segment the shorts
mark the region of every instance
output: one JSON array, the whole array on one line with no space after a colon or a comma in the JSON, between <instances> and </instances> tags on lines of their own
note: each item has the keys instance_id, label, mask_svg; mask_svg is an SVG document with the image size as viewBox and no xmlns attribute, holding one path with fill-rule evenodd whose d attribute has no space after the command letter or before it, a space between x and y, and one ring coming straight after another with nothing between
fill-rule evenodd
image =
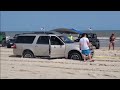
<instances>
[{"instance_id":1,"label":"shorts","mask_svg":"<svg viewBox=\"0 0 120 90\"><path fill-rule=\"evenodd\" d=\"M82 54L87 55L91 54L91 52L88 48L88 50L82 50Z\"/></svg>"}]
</instances>

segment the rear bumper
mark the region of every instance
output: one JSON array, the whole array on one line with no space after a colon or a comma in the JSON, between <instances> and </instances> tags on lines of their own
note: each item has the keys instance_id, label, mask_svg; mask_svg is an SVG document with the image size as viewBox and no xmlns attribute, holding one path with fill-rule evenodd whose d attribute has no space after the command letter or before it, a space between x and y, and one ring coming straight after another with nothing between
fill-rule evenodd
<instances>
[{"instance_id":1,"label":"rear bumper","mask_svg":"<svg viewBox=\"0 0 120 90\"><path fill-rule=\"evenodd\" d=\"M22 56L22 55L21 51L17 50L18 49L13 49L13 54L16 55Z\"/></svg>"},{"instance_id":2,"label":"rear bumper","mask_svg":"<svg viewBox=\"0 0 120 90\"><path fill-rule=\"evenodd\" d=\"M7 44L7 46L13 46L15 44Z\"/></svg>"}]
</instances>

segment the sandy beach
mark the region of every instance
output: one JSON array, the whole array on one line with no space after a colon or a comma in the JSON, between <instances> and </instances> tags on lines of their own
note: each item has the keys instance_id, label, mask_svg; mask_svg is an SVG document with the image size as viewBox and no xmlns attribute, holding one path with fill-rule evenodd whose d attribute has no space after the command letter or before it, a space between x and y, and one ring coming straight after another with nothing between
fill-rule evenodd
<instances>
[{"instance_id":1,"label":"sandy beach","mask_svg":"<svg viewBox=\"0 0 120 90\"><path fill-rule=\"evenodd\" d=\"M12 49L8 49L5 47L0 47L0 78L3 79L120 79L120 47L116 47L114 51L112 50L108 50L108 47L102 47L99 49L95 50L95 54L93 58L96 61L94 62L86 62L74 60L64 59L54 59L50 60L37 58L30 59L18 57L14 57L13 54Z\"/></svg>"}]
</instances>

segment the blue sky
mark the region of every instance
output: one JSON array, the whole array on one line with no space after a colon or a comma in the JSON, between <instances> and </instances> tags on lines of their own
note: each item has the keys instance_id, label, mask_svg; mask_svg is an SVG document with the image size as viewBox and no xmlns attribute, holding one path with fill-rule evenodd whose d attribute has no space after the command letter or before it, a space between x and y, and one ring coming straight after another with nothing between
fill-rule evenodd
<instances>
[{"instance_id":1,"label":"blue sky","mask_svg":"<svg viewBox=\"0 0 120 90\"><path fill-rule=\"evenodd\" d=\"M35 31L40 30L41 27L43 27L47 30L49 30L57 28L72 28L80 30L86 30L90 27L94 30L120 30L120 11L0 11L1 21L1 27L0 29L3 31Z\"/></svg>"}]
</instances>

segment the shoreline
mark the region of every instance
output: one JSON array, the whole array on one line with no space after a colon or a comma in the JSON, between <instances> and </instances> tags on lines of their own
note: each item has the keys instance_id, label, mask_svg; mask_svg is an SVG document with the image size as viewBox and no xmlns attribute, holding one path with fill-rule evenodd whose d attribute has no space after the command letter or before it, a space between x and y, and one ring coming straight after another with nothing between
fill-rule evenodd
<instances>
[{"instance_id":1,"label":"shoreline","mask_svg":"<svg viewBox=\"0 0 120 90\"><path fill-rule=\"evenodd\" d=\"M103 40L101 39L106 40L107 39L108 41L109 37L98 37L96 38ZM120 37L116 37L116 40L120 40Z\"/></svg>"},{"instance_id":2,"label":"shoreline","mask_svg":"<svg viewBox=\"0 0 120 90\"><path fill-rule=\"evenodd\" d=\"M103 39L103 40L107 39L108 41L109 37L96 37L99 39ZM5 37L10 38L15 37L13 36L8 35ZM116 37L116 40L120 40L120 37ZM76 36L75 38L77 38Z\"/></svg>"}]
</instances>

